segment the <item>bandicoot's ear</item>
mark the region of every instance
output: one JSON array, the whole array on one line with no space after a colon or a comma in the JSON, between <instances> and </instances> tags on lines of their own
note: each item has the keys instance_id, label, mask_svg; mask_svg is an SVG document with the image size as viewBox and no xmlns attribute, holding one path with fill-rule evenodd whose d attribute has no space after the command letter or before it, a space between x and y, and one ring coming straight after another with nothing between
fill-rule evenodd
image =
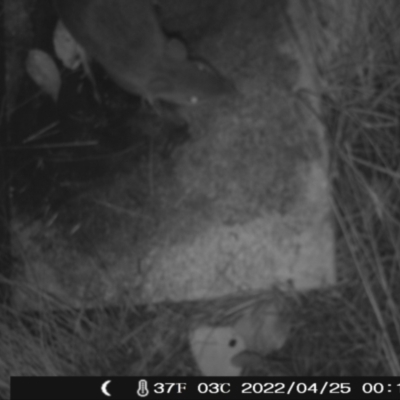
<instances>
[{"instance_id":1,"label":"bandicoot's ear","mask_svg":"<svg viewBox=\"0 0 400 400\"><path fill-rule=\"evenodd\" d=\"M166 55L170 58L171 58L175 60L184 60L188 57L188 53L186 47L183 42L175 38L167 40L166 45Z\"/></svg>"}]
</instances>

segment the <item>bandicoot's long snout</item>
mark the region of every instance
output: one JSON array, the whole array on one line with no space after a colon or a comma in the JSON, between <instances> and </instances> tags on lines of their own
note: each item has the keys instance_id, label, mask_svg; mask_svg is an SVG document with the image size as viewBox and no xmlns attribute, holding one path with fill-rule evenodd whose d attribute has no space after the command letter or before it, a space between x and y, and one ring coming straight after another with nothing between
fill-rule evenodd
<instances>
[{"instance_id":1,"label":"bandicoot's long snout","mask_svg":"<svg viewBox=\"0 0 400 400\"><path fill-rule=\"evenodd\" d=\"M61 19L74 38L85 50L89 57L101 64L115 82L125 90L141 95L152 102L159 99L182 105L194 105L234 93L233 85L225 78L221 74L201 63L190 61L186 56L185 51L175 52L171 51L171 45L172 41L167 39L161 29L150 0L54 0L55 6Z\"/></svg>"}]
</instances>

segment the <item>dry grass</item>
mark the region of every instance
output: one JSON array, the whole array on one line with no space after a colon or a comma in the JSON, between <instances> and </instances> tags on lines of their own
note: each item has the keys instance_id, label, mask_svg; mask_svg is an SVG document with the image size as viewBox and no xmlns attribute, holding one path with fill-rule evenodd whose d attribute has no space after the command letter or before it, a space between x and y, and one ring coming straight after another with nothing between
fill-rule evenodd
<instances>
[{"instance_id":1,"label":"dry grass","mask_svg":"<svg viewBox=\"0 0 400 400\"><path fill-rule=\"evenodd\" d=\"M296 360L294 374L327 375L400 375L400 229L400 212L398 200L400 196L400 137L399 132L400 104L400 77L398 70L400 56L398 19L400 15L399 5L391 1L361 1L348 2L358 22L354 25L355 39L344 30L340 48L334 56L335 63L325 58L321 66L326 112L325 122L331 145L331 175L333 183L333 208L337 229L337 265L340 277L338 286L328 293L317 293L306 297L298 329L295 333L291 351L292 360ZM327 29L318 24L318 18L314 15L310 25L319 31ZM313 35L317 39L323 35Z\"/></svg>"},{"instance_id":2,"label":"dry grass","mask_svg":"<svg viewBox=\"0 0 400 400\"><path fill-rule=\"evenodd\" d=\"M325 92L325 121L329 136L331 149L333 191L332 202L337 229L337 263L340 283L329 291L310 293L298 297L296 321L290 340L282 351L269 357L269 362L284 374L317 376L324 375L400 375L400 179L400 31L398 24L400 16L394 1L374 1L374 10L363 9L373 19L367 24L361 18L357 43L344 43L339 60L329 68L325 66L324 82ZM198 374L190 359L187 343L187 310L176 307L161 306L150 310L140 311L123 305L118 309L93 311L86 313L45 313L33 316L30 320L5 309L1 310L0 343L0 396L8 397L8 375L86 375L109 374L184 375ZM319 30L318 24L309 24Z\"/></svg>"}]
</instances>

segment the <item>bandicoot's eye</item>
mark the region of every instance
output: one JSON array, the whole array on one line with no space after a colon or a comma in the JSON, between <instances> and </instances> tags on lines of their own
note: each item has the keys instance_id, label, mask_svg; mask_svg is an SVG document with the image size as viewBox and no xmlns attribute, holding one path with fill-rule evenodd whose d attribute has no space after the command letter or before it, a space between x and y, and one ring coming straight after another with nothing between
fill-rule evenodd
<instances>
[{"instance_id":1,"label":"bandicoot's eye","mask_svg":"<svg viewBox=\"0 0 400 400\"><path fill-rule=\"evenodd\" d=\"M204 63L200 61L196 60L194 63L198 70L202 72L212 73L214 74L215 72L210 66L205 63Z\"/></svg>"},{"instance_id":2,"label":"bandicoot's eye","mask_svg":"<svg viewBox=\"0 0 400 400\"><path fill-rule=\"evenodd\" d=\"M193 105L197 105L199 102L199 98L196 96L191 96L189 100L190 104Z\"/></svg>"}]
</instances>

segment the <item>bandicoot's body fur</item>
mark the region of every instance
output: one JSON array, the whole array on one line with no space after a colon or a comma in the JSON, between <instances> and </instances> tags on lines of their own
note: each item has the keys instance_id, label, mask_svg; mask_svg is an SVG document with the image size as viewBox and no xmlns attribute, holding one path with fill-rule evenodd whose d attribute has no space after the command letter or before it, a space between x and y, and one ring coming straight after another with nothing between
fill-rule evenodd
<instances>
[{"instance_id":1,"label":"bandicoot's body fur","mask_svg":"<svg viewBox=\"0 0 400 400\"><path fill-rule=\"evenodd\" d=\"M201 63L188 60L183 44L174 39L168 40L162 31L155 14L151 0L54 0L55 6L61 19L76 41L84 48L88 55L102 65L114 81L126 91L142 95L151 102L159 99L182 105L192 105L231 93L233 88L229 81L213 70Z\"/></svg>"}]
</instances>

